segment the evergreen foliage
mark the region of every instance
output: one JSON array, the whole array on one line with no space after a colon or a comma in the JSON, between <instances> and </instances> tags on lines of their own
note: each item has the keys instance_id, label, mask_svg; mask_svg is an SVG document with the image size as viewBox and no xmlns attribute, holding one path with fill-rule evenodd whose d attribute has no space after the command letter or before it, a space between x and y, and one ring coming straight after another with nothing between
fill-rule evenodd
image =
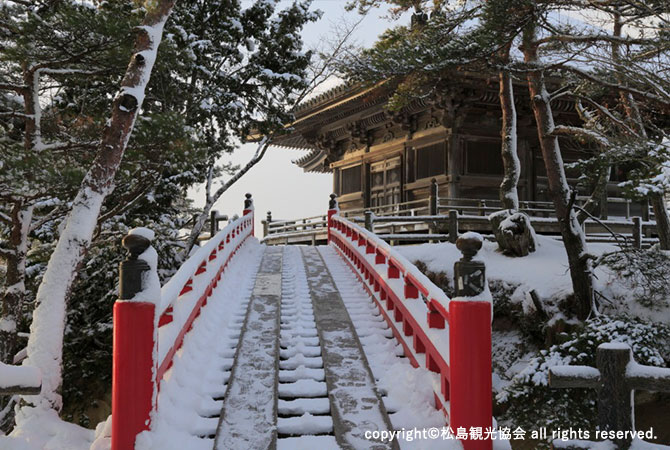
<instances>
[{"instance_id":1,"label":"evergreen foliage","mask_svg":"<svg viewBox=\"0 0 670 450\"><path fill-rule=\"evenodd\" d=\"M304 50L299 30L321 14L310 10L310 1L295 1L283 10L276 3L260 0L245 8L239 0L178 2L169 20L141 110L115 181L115 188L104 203L95 235L70 294L64 353L64 414L88 426L87 409L109 390L111 371L111 311L117 288L118 264L123 257L120 240L132 226L147 226L155 230L161 280L167 280L181 261L183 238L179 231L186 227L194 212L186 194L188 188L206 180L209 167L225 153L235 151L237 139L248 135L252 129L265 133L279 128L292 117L289 112L296 92L305 88L311 53ZM11 218L11 210L17 205L33 208L26 243L28 249L18 331L28 331L36 291L58 238L63 220L93 158L131 52L135 28L144 17L144 2L136 0L83 2L68 0L55 2L3 2L0 6L0 250L0 258L13 265L8 256L18 254L9 239L12 229L22 225ZM215 169L215 177L236 168L225 164ZM2 357L9 361L19 347Z\"/></svg>"}]
</instances>

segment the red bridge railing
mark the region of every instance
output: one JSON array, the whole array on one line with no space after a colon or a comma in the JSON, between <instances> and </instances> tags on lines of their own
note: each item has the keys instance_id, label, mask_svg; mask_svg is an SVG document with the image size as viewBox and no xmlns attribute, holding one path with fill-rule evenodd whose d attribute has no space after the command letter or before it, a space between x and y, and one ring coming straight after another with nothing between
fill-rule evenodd
<instances>
[{"instance_id":1,"label":"red bridge railing","mask_svg":"<svg viewBox=\"0 0 670 450\"><path fill-rule=\"evenodd\" d=\"M114 305L112 407L112 427L111 450L134 450L137 435L150 427L151 415L156 409L159 384L172 365L175 354L181 346L184 338L212 294L226 268L242 245L253 233L254 216L251 197L248 193L243 216L230 223L188 258L174 275L159 291L151 289L151 272L155 270L151 265L151 249L148 229L125 237L124 245L130 252L129 259L121 264L120 298Z\"/></svg>"},{"instance_id":2,"label":"red bridge railing","mask_svg":"<svg viewBox=\"0 0 670 450\"><path fill-rule=\"evenodd\" d=\"M349 264L377 305L413 366L422 366L439 375L439 383L433 386L435 394L435 406L444 412L448 425L456 436L464 431L470 437L479 430L484 437L487 430L492 430L491 301L485 280L483 263L471 260L481 245L478 235L461 237L459 247L466 257L457 263L457 290L460 296L451 300L411 263L385 242L369 231L337 215L337 206L332 195L328 218L328 239ZM462 442L466 450L491 450L493 444L488 433L489 439L467 439Z\"/></svg>"}]
</instances>

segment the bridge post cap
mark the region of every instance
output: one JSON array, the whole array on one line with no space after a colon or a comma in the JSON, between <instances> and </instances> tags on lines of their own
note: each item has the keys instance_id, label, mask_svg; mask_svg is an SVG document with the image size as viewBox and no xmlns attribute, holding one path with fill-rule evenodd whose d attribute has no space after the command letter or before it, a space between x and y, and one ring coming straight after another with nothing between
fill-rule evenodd
<instances>
[{"instance_id":1,"label":"bridge post cap","mask_svg":"<svg viewBox=\"0 0 670 450\"><path fill-rule=\"evenodd\" d=\"M463 260L467 261L471 261L472 259L478 252L482 247L483 243L483 239L481 235L477 233L468 232L461 235L456 241L456 247L460 250L463 255Z\"/></svg>"},{"instance_id":2,"label":"bridge post cap","mask_svg":"<svg viewBox=\"0 0 670 450\"><path fill-rule=\"evenodd\" d=\"M338 205L337 204L337 199L336 201L337 196L335 193L331 193L329 197L330 197L329 205L329 209L337 209Z\"/></svg>"},{"instance_id":3,"label":"bridge post cap","mask_svg":"<svg viewBox=\"0 0 670 450\"><path fill-rule=\"evenodd\" d=\"M139 255L143 253L151 245L151 241L147 238L141 235L137 234L127 234L122 240L122 244L125 249L129 251L129 258L127 259L133 260L137 259Z\"/></svg>"},{"instance_id":4,"label":"bridge post cap","mask_svg":"<svg viewBox=\"0 0 670 450\"><path fill-rule=\"evenodd\" d=\"M253 203L252 195L251 193L247 193L245 194L244 207L245 209L249 209L252 207Z\"/></svg>"}]
</instances>

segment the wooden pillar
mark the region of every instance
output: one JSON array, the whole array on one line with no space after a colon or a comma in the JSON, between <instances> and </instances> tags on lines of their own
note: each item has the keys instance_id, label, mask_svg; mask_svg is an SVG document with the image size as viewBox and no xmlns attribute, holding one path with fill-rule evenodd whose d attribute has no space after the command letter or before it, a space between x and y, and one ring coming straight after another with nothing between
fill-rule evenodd
<instances>
[{"instance_id":1,"label":"wooden pillar","mask_svg":"<svg viewBox=\"0 0 670 450\"><path fill-rule=\"evenodd\" d=\"M447 197L452 198L460 198L460 191L459 187L460 177L463 161L463 153L462 142L458 135L450 131L447 136L448 148L448 157L447 174L448 178L447 189Z\"/></svg>"},{"instance_id":2,"label":"wooden pillar","mask_svg":"<svg viewBox=\"0 0 670 450\"><path fill-rule=\"evenodd\" d=\"M448 233L448 242L455 243L458 237L458 211L454 210L449 210Z\"/></svg>"},{"instance_id":3,"label":"wooden pillar","mask_svg":"<svg viewBox=\"0 0 670 450\"><path fill-rule=\"evenodd\" d=\"M439 202L438 195L438 185L436 179L432 177L430 186L429 209L429 215L433 216L438 215L438 206Z\"/></svg>"},{"instance_id":4,"label":"wooden pillar","mask_svg":"<svg viewBox=\"0 0 670 450\"><path fill-rule=\"evenodd\" d=\"M370 164L363 162L361 166L361 175L362 179L361 181L362 193L363 207L366 208L370 207Z\"/></svg>"},{"instance_id":5,"label":"wooden pillar","mask_svg":"<svg viewBox=\"0 0 670 450\"><path fill-rule=\"evenodd\" d=\"M605 220L609 219L608 218L608 196L607 187L604 188L601 198L599 199L600 219Z\"/></svg>"}]
</instances>

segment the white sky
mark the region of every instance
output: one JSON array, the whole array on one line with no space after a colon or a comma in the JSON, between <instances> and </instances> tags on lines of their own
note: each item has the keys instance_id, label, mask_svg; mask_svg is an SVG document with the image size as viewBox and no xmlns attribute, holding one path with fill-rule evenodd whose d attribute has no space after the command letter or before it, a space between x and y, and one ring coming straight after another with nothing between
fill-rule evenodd
<instances>
[{"instance_id":1,"label":"white sky","mask_svg":"<svg viewBox=\"0 0 670 450\"><path fill-rule=\"evenodd\" d=\"M291 219L326 214L329 196L332 190L332 174L320 174L306 173L290 162L308 154L304 151L270 147L264 158L226 192L213 208L224 214L241 214L245 192L249 192L253 195L256 213L256 236L262 236L260 220L264 219L268 210L272 211L273 219ZM314 0L312 9L318 9L324 12L322 19L318 22L307 26L303 32L303 40L308 48L314 47L328 35L334 25L343 19L354 22L360 18L355 11L348 13L344 10L345 0ZM355 35L355 41L362 46L370 46L382 32L391 25L383 16L386 10L382 9L367 16L359 26ZM242 165L251 158L256 147L254 144L245 144L229 159L233 162ZM204 189L202 186L189 192L189 196L195 200L197 206L204 205ZM280 7L290 5L290 1L280 1ZM243 7L251 4L251 0L242 0Z\"/></svg>"}]
</instances>

